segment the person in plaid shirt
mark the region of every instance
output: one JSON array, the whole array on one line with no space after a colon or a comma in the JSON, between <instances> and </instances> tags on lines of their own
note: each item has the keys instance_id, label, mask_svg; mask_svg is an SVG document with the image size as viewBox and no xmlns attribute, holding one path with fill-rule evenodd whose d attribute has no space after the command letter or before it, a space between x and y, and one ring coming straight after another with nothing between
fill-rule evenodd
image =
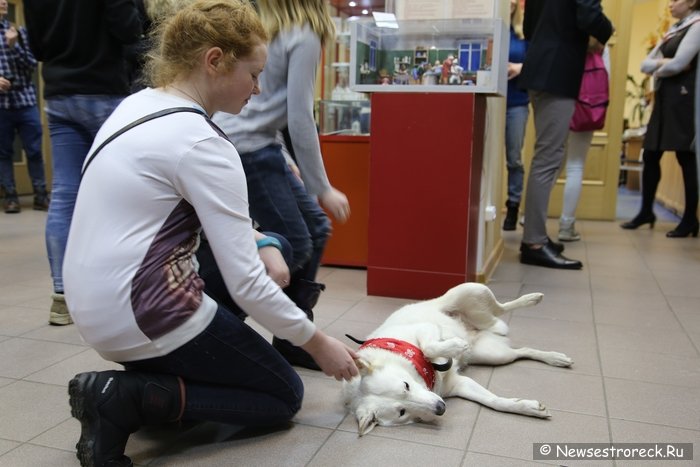
<instances>
[{"instance_id":1,"label":"person in plaid shirt","mask_svg":"<svg viewBox=\"0 0 700 467\"><path fill-rule=\"evenodd\" d=\"M42 128L37 103L36 90L31 78L38 63L29 49L27 33L24 28L17 28L7 20L8 0L0 0L0 183L5 191L4 209L6 213L18 213L21 209L16 190L13 169L13 160L15 135L19 134L27 159L27 165L35 196L33 207L38 210L48 210L49 200L46 189L44 166L42 154Z\"/></svg>"}]
</instances>

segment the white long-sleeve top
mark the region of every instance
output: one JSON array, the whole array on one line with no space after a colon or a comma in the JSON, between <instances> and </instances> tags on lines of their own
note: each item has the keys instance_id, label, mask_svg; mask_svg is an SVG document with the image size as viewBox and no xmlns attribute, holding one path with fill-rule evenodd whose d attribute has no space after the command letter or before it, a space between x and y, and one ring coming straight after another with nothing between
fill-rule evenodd
<instances>
[{"instance_id":1,"label":"white long-sleeve top","mask_svg":"<svg viewBox=\"0 0 700 467\"><path fill-rule=\"evenodd\" d=\"M298 345L308 342L316 328L268 276L258 254L248 210L246 181L241 162L235 147L199 114L178 113L159 118L133 128L106 145L87 169L81 183L70 231L63 269L66 302L81 336L106 359L121 362L162 356L186 343L206 328L216 312L217 303L203 293L203 282L197 274L196 252L200 230L204 229L228 289L235 302L250 316L276 335ZM137 119L165 108L194 105L190 102L154 89L146 89L125 99L100 129L90 153L112 134Z\"/></svg>"},{"instance_id":2,"label":"white long-sleeve top","mask_svg":"<svg viewBox=\"0 0 700 467\"><path fill-rule=\"evenodd\" d=\"M329 190L330 186L322 159L314 114L314 104L316 73L321 57L321 43L319 37L307 25L280 32L269 45L267 62L260 76L261 94L253 96L238 116L219 112L214 116L214 120L227 134L243 157L248 153L276 143L277 132L288 126L297 163L307 192L312 195L319 195Z\"/></svg>"},{"instance_id":3,"label":"white long-sleeve top","mask_svg":"<svg viewBox=\"0 0 700 467\"><path fill-rule=\"evenodd\" d=\"M686 25L682 25L678 30L680 31L685 27L689 28L686 34L683 38L674 57L663 65L659 67L659 60L664 58L659 49L664 41L660 41L657 45L648 55L643 61L641 65L641 71L646 74L654 74L655 77L661 78L675 75L683 71L700 52L700 15L694 13L693 16L686 19Z\"/></svg>"}]
</instances>

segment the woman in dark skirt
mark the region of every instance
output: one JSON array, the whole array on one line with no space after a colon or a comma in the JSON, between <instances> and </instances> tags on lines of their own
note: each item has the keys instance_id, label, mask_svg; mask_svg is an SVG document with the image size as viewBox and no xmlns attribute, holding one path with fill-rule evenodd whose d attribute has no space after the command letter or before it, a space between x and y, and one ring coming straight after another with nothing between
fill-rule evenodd
<instances>
[{"instance_id":1,"label":"woman in dark skirt","mask_svg":"<svg viewBox=\"0 0 700 467\"><path fill-rule=\"evenodd\" d=\"M670 0L671 15L680 20L673 25L641 65L642 72L653 75L656 81L653 111L647 129L643 145L644 153L644 166L642 178L642 207L636 217L620 226L625 229L635 229L647 223L653 228L656 219L652 209L656 191L661 175L660 160L665 151L674 151L682 170L685 192L685 210L680 224L666 235L671 238L697 236L699 228L697 213L698 201L698 186L697 165L694 144L694 110L697 57L700 47L700 0Z\"/></svg>"}]
</instances>

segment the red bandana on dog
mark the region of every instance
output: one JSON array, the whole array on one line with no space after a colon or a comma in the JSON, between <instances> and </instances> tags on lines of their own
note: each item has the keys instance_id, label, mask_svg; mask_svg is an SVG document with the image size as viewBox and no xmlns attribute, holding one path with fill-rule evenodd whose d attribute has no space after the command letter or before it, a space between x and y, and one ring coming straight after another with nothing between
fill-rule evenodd
<instances>
[{"instance_id":1,"label":"red bandana on dog","mask_svg":"<svg viewBox=\"0 0 700 467\"><path fill-rule=\"evenodd\" d=\"M428 389L432 390L435 383L435 371L432 364L425 357L423 353L419 348L408 342L390 338L376 338L365 341L358 350L366 347L370 347L384 349L399 354L410 361L414 366L427 385Z\"/></svg>"}]
</instances>

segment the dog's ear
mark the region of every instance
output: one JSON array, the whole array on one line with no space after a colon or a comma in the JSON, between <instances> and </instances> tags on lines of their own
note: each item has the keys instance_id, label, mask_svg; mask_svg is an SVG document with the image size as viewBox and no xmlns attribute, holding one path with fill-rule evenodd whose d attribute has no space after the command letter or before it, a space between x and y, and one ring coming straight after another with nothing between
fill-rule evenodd
<instances>
[{"instance_id":1,"label":"dog's ear","mask_svg":"<svg viewBox=\"0 0 700 467\"><path fill-rule=\"evenodd\" d=\"M358 407L355 413L357 419L358 425L358 431L360 437L370 432L377 424L376 413L373 411L361 406L362 407Z\"/></svg>"},{"instance_id":2,"label":"dog's ear","mask_svg":"<svg viewBox=\"0 0 700 467\"><path fill-rule=\"evenodd\" d=\"M361 376L365 376L372 373L373 369L372 365L369 361L364 358L360 357L359 357L355 360L356 366L358 367Z\"/></svg>"}]
</instances>

